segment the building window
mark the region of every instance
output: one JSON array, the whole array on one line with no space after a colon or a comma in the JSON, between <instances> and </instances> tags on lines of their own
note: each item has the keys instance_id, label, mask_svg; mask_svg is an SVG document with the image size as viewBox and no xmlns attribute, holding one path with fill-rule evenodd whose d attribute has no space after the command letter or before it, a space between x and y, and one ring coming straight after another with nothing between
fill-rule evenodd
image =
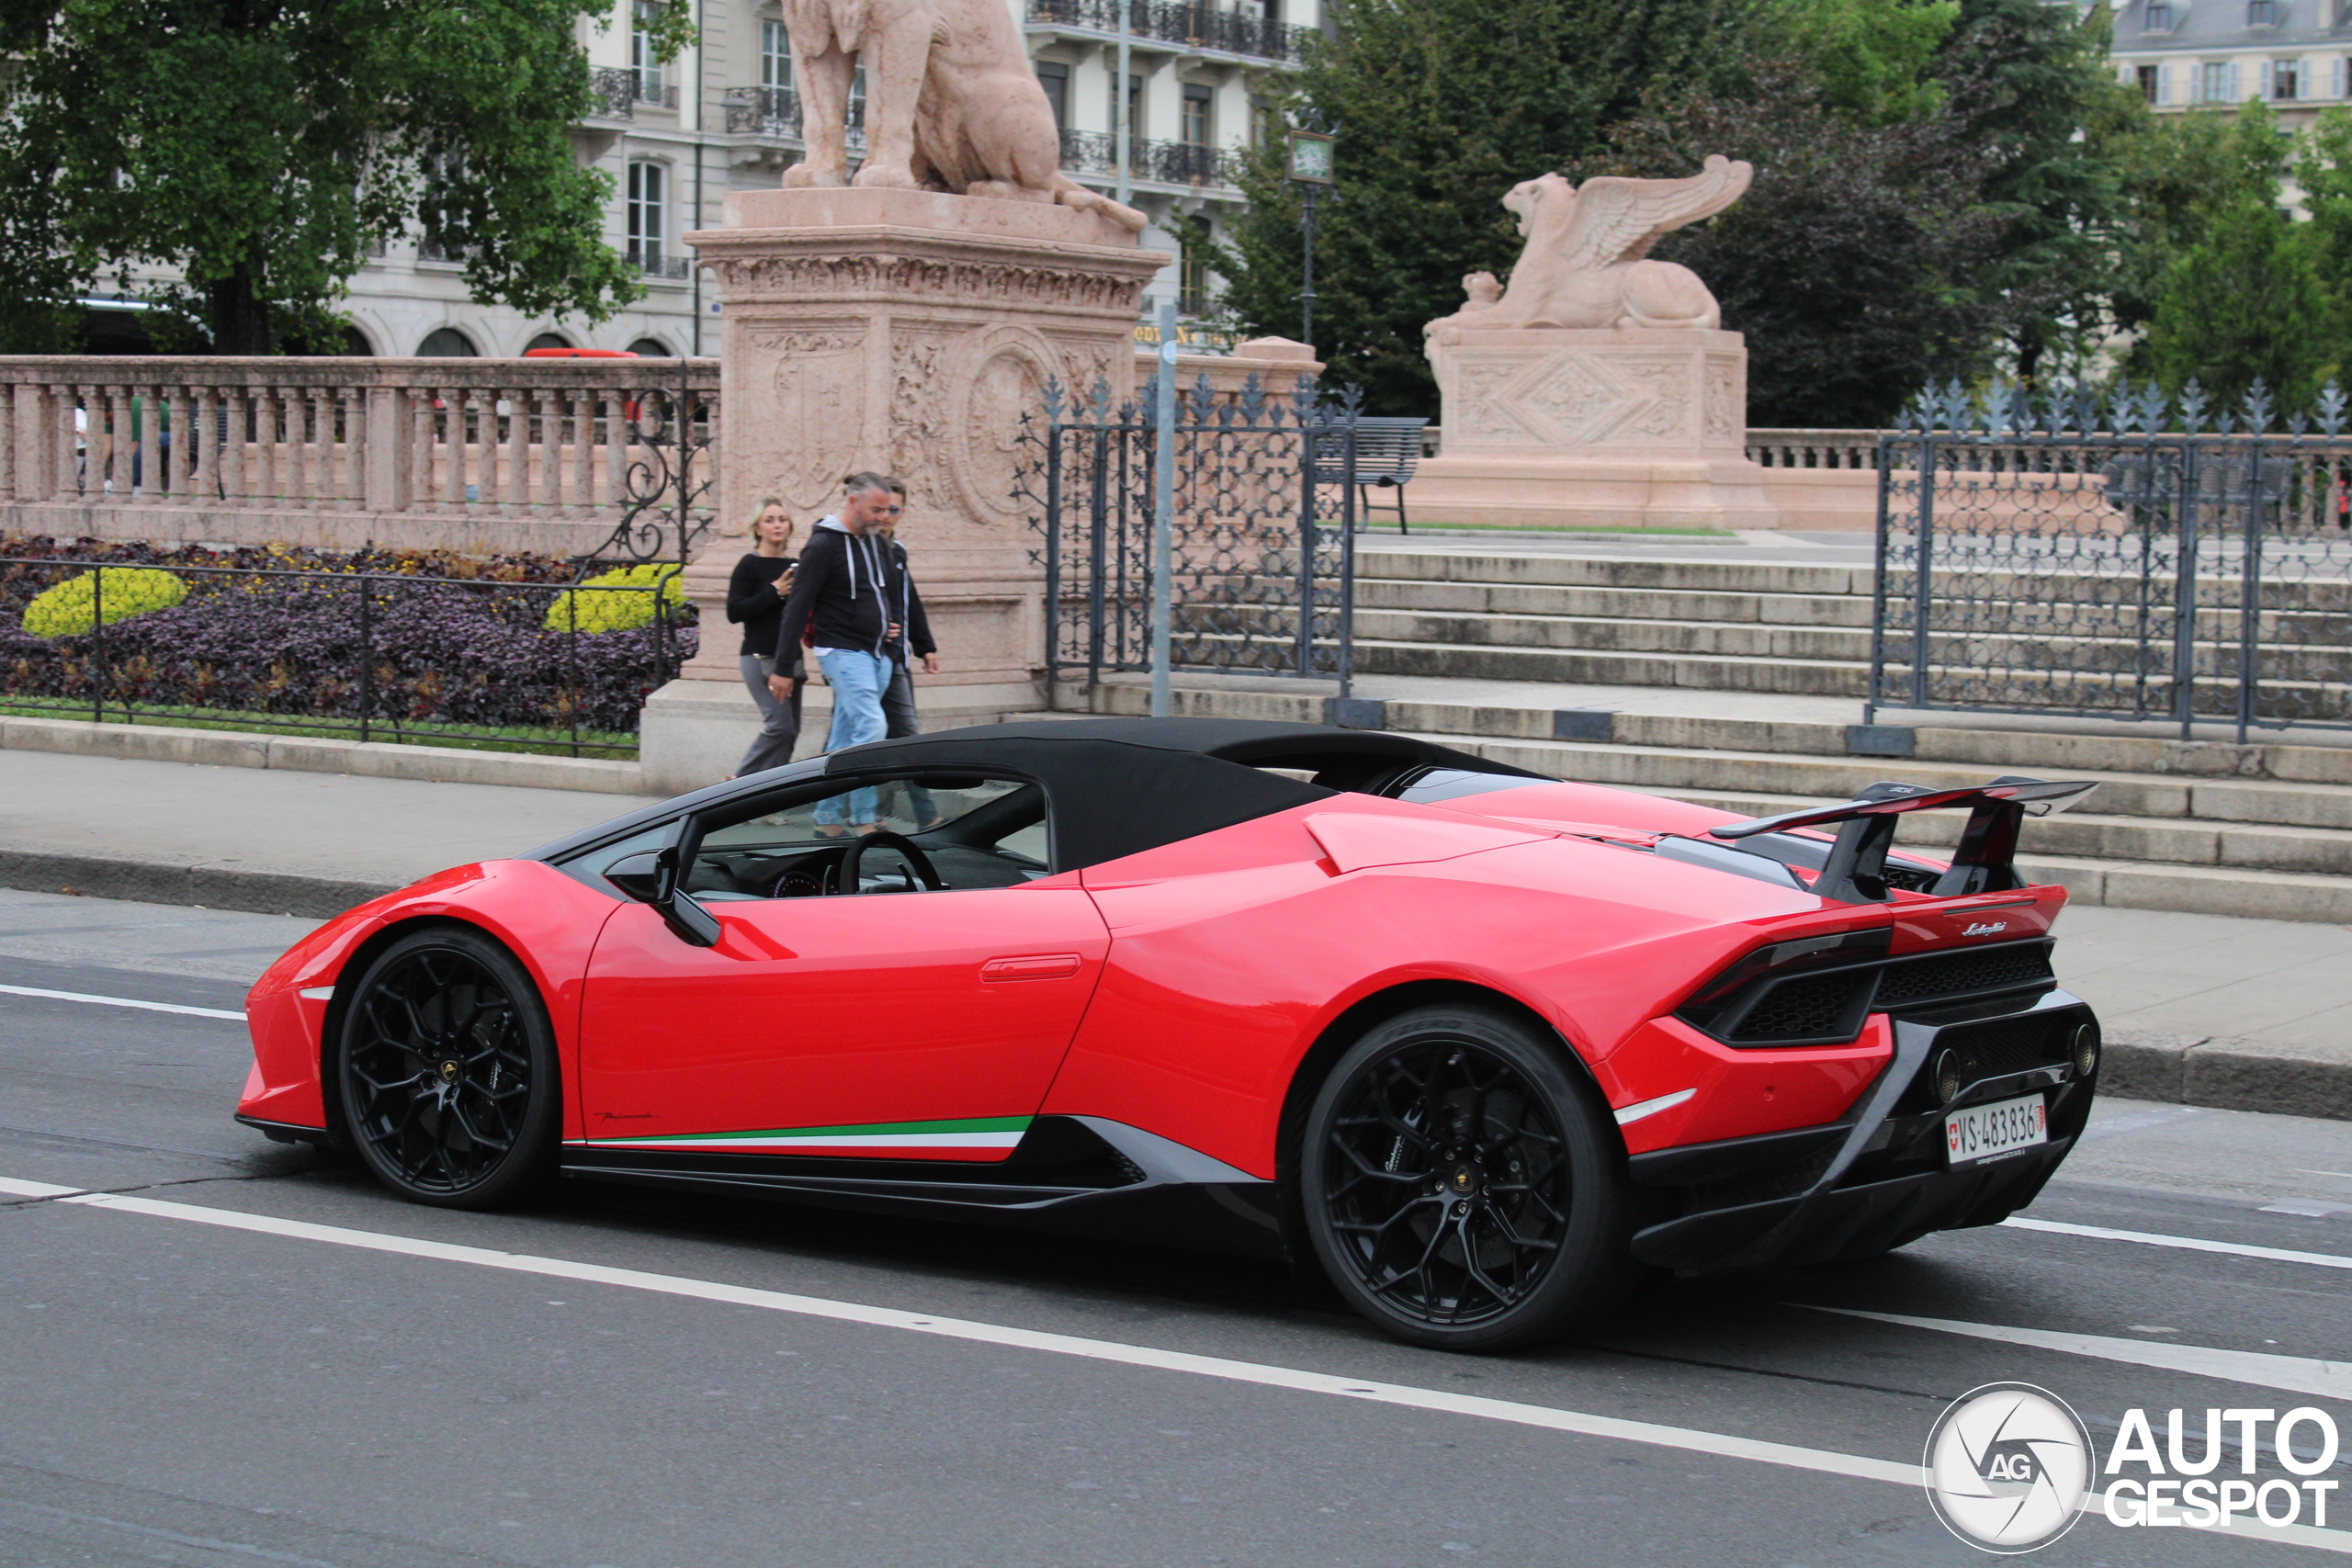
<instances>
[{"instance_id":1,"label":"building window","mask_svg":"<svg viewBox=\"0 0 2352 1568\"><path fill-rule=\"evenodd\" d=\"M2149 3L2143 9L2143 30L2153 33L2170 33L2175 24L2175 11L2171 4Z\"/></svg>"},{"instance_id":2,"label":"building window","mask_svg":"<svg viewBox=\"0 0 2352 1568\"><path fill-rule=\"evenodd\" d=\"M1125 100L1121 111L1124 117L1120 128L1140 141L1145 134L1145 115L1144 77L1139 74L1129 74Z\"/></svg>"},{"instance_id":3,"label":"building window","mask_svg":"<svg viewBox=\"0 0 2352 1568\"><path fill-rule=\"evenodd\" d=\"M2160 77L2159 67L2153 65L2141 65L2136 68L2135 76L2138 89L2144 99L2152 104L2160 101Z\"/></svg>"},{"instance_id":4,"label":"building window","mask_svg":"<svg viewBox=\"0 0 2352 1568\"><path fill-rule=\"evenodd\" d=\"M1186 85L1183 89L1182 112L1180 139L1184 143L1195 146L1207 146L1213 142L1211 119L1212 108L1212 92L1208 86L1197 85Z\"/></svg>"},{"instance_id":5,"label":"building window","mask_svg":"<svg viewBox=\"0 0 2352 1568\"><path fill-rule=\"evenodd\" d=\"M791 58L788 33L785 23L775 18L762 21L761 50L761 86L772 89L789 89L792 85Z\"/></svg>"},{"instance_id":6,"label":"building window","mask_svg":"<svg viewBox=\"0 0 2352 1568\"><path fill-rule=\"evenodd\" d=\"M2281 101L2294 101L2303 96L2301 64L2300 61L2290 60L2273 62L2270 72L2270 97Z\"/></svg>"},{"instance_id":7,"label":"building window","mask_svg":"<svg viewBox=\"0 0 2352 1568\"><path fill-rule=\"evenodd\" d=\"M536 350L557 349L569 349L574 346L561 334L550 332L543 332L531 338L525 347L526 355Z\"/></svg>"},{"instance_id":8,"label":"building window","mask_svg":"<svg viewBox=\"0 0 2352 1568\"><path fill-rule=\"evenodd\" d=\"M627 213L628 253L629 261L648 269L658 267L664 252L666 220L665 199L665 169L659 164L639 162L628 165Z\"/></svg>"},{"instance_id":9,"label":"building window","mask_svg":"<svg viewBox=\"0 0 2352 1568\"><path fill-rule=\"evenodd\" d=\"M628 352L647 357L671 357L673 350L662 341L650 338L639 338L628 344Z\"/></svg>"},{"instance_id":10,"label":"building window","mask_svg":"<svg viewBox=\"0 0 2352 1568\"><path fill-rule=\"evenodd\" d=\"M2340 99L2346 96L2346 61L2340 56L2331 62L2330 97Z\"/></svg>"},{"instance_id":11,"label":"building window","mask_svg":"<svg viewBox=\"0 0 2352 1568\"><path fill-rule=\"evenodd\" d=\"M2246 25L2250 28L2275 28L2280 25L2284 7L2281 0L2248 0L2246 11Z\"/></svg>"},{"instance_id":12,"label":"building window","mask_svg":"<svg viewBox=\"0 0 2352 1568\"><path fill-rule=\"evenodd\" d=\"M657 104L664 103L666 81L664 63L656 56L650 29L659 18L663 0L634 0L631 41L631 65L637 79L637 97L639 102Z\"/></svg>"},{"instance_id":13,"label":"building window","mask_svg":"<svg viewBox=\"0 0 2352 1568\"><path fill-rule=\"evenodd\" d=\"M2199 101L2212 103L2228 103L2236 101L2236 66L2234 62L2204 62L2199 65Z\"/></svg>"},{"instance_id":14,"label":"building window","mask_svg":"<svg viewBox=\"0 0 2352 1568\"><path fill-rule=\"evenodd\" d=\"M1209 305L1209 254L1215 232L1208 220L1195 216L1185 219L1182 226L1182 247L1179 281L1179 310L1182 314L1196 317L1205 313Z\"/></svg>"},{"instance_id":15,"label":"building window","mask_svg":"<svg viewBox=\"0 0 2352 1568\"><path fill-rule=\"evenodd\" d=\"M478 357L479 351L467 334L454 328L444 327L432 332L421 343L416 352L418 356L437 357Z\"/></svg>"},{"instance_id":16,"label":"building window","mask_svg":"<svg viewBox=\"0 0 2352 1568\"><path fill-rule=\"evenodd\" d=\"M1036 74L1053 114L1057 130L1066 129L1068 122L1069 67L1062 63L1041 62L1035 63Z\"/></svg>"}]
</instances>

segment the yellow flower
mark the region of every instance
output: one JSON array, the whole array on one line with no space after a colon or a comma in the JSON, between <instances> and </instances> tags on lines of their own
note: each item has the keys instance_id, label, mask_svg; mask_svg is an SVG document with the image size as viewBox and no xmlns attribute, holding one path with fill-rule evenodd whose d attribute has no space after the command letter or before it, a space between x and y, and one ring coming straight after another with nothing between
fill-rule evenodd
<instances>
[{"instance_id":1,"label":"yellow flower","mask_svg":"<svg viewBox=\"0 0 2352 1568\"><path fill-rule=\"evenodd\" d=\"M682 609L685 602L677 564L652 563L600 572L558 596L550 605L545 623L548 629L601 632L632 629L651 624L659 611Z\"/></svg>"},{"instance_id":2,"label":"yellow flower","mask_svg":"<svg viewBox=\"0 0 2352 1568\"><path fill-rule=\"evenodd\" d=\"M138 615L180 604L187 594L187 583L169 571L148 568L106 567L64 580L29 601L23 615L23 628L28 635L47 638L83 635L94 629L101 611L105 624L112 624Z\"/></svg>"}]
</instances>

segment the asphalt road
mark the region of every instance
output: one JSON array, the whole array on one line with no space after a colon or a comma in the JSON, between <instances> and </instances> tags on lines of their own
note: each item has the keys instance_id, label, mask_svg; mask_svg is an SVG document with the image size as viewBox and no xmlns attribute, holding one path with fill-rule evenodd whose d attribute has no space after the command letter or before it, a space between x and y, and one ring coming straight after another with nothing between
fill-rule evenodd
<instances>
[{"instance_id":1,"label":"asphalt road","mask_svg":"<svg viewBox=\"0 0 2352 1568\"><path fill-rule=\"evenodd\" d=\"M2215 1245L2213 1251L2018 1225L1938 1236L1871 1264L1650 1287L1617 1317L1542 1354L1474 1360L1405 1348L1371 1332L1322 1290L1251 1263L661 1194L580 1187L532 1212L475 1216L399 1204L346 1166L267 1143L228 1120L247 1054L235 1020L25 995L45 989L234 1013L245 981L307 925L273 917L0 893L0 1563L413 1565L1233 1565L1969 1563L1987 1560L1939 1525L1917 1484L1896 1481L1951 1399L1988 1382L2039 1383L2080 1411L2103 1455L2130 1410L2188 1409L2194 1455L2204 1407L2323 1408L2352 1440L2352 1124L2113 1102L2033 1220ZM2338 1455L2327 1533L2121 1529L2091 1515L2036 1562L2177 1565L2333 1560L2352 1545L2352 1457ZM2265 1440L2256 1482L2286 1476Z\"/></svg>"}]
</instances>

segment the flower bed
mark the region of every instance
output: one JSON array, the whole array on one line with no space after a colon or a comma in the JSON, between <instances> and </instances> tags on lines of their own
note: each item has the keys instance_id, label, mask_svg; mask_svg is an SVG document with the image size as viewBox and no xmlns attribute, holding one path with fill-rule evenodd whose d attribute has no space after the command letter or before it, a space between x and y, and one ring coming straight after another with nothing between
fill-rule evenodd
<instances>
[{"instance_id":1,"label":"flower bed","mask_svg":"<svg viewBox=\"0 0 2352 1568\"><path fill-rule=\"evenodd\" d=\"M226 722L386 739L452 739L489 745L561 745L595 755L630 751L642 700L695 651L692 616L634 581L607 589L572 586L572 563L526 556L484 561L386 552L334 557L292 550L169 551L137 546L61 550L47 541L0 540L0 703L12 709L111 718L217 714ZM74 635L38 637L23 624L30 602L87 575L100 561L170 571L187 590L178 604L151 591L155 606ZM653 612L639 625L595 632L548 626L549 611L571 593L582 625L625 623L630 615L598 614L604 594Z\"/></svg>"}]
</instances>

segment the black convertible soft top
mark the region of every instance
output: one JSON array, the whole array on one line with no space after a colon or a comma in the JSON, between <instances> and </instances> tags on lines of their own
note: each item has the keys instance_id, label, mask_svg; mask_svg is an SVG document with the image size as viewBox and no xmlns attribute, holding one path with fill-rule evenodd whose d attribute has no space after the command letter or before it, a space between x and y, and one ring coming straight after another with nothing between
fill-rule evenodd
<instances>
[{"instance_id":1,"label":"black convertible soft top","mask_svg":"<svg viewBox=\"0 0 2352 1568\"><path fill-rule=\"evenodd\" d=\"M1334 793L1372 787L1410 767L1438 766L1532 778L1544 776L1407 736L1316 725L1210 718L1097 718L1016 722L872 742L831 753L824 759L827 777L912 767L1006 772L1037 780L1046 789L1053 818L1056 870L1100 863L1328 797ZM1265 769L1310 773L1312 784Z\"/></svg>"},{"instance_id":2,"label":"black convertible soft top","mask_svg":"<svg viewBox=\"0 0 2352 1568\"><path fill-rule=\"evenodd\" d=\"M1317 725L1203 718L1091 718L1017 722L871 742L708 787L639 810L540 847L524 858L560 863L582 851L616 841L690 810L707 809L777 788L906 769L1008 774L1037 781L1046 791L1053 823L1054 870L1064 871L1120 858L1351 790L1376 788L1413 766L1434 766L1527 778L1544 776L1406 736ZM1308 773L1308 783L1268 769Z\"/></svg>"}]
</instances>

